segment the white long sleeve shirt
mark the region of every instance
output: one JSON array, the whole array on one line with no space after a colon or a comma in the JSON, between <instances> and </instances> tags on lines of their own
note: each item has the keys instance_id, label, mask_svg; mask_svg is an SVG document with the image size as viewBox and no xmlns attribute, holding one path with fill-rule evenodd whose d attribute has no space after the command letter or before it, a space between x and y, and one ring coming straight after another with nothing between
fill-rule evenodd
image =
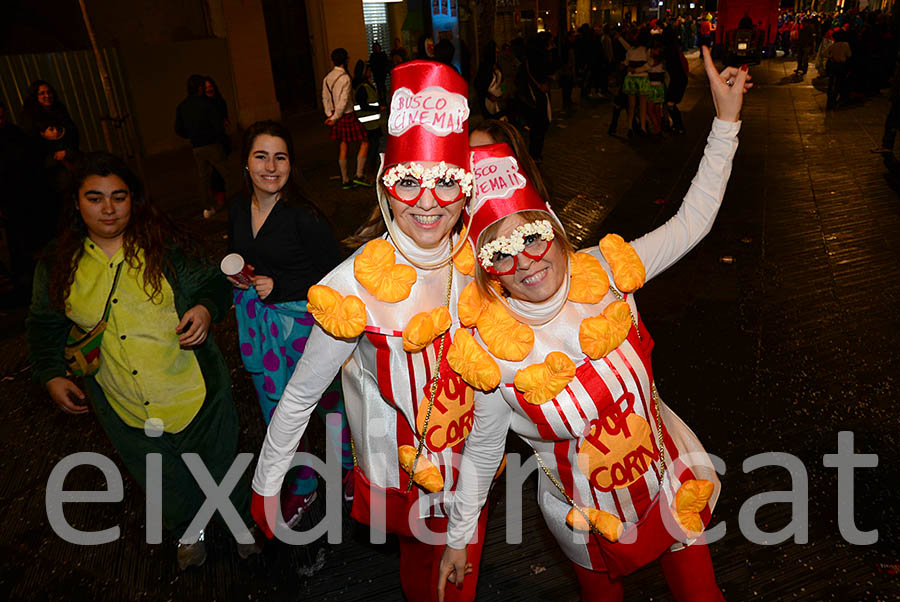
<instances>
[{"instance_id":1,"label":"white long sleeve shirt","mask_svg":"<svg viewBox=\"0 0 900 602\"><path fill-rule=\"evenodd\" d=\"M668 469L660 479L660 455L656 444L657 412L652 399L651 339L641 323L616 350L598 360L589 360L580 348L578 332L582 319L597 315L616 298L610 293L596 305L567 302L560 313L546 324L533 326L534 348L521 363L497 361L501 371L501 384L494 392L476 394L473 426L467 441L447 532L449 545L460 550L470 541L495 472L503 456L506 432L510 428L538 453L556 479L579 504L608 511L627 523L636 522L657 492L671 499L684 480L701 478L713 481L717 489L702 519L707 520L719 492L718 478L694 433L663 403L658 414L666 435L665 455ZM644 264L647 282L686 255L710 230L722 201L730 174L740 124L715 120L697 173L678 213L660 227L631 243ZM628 426L648 429L643 439L627 449L640 450L636 463L621 462L618 483L611 487L606 479L612 478L608 460L585 467L579 464L578 453L586 450L591 424L626 415ZM527 404L512 384L517 370L542 361L551 350L565 353L577 366L576 377L555 399L539 405ZM603 569L586 536L579 539L564 522L571 505L547 476L540 470L538 502L549 528L568 557L583 567ZM612 273L597 247L586 250ZM685 470L671 469L676 458L689 458ZM634 316L638 316L633 295L624 296ZM647 469L641 475L635 466Z\"/></svg>"},{"instance_id":2,"label":"white long sleeve shirt","mask_svg":"<svg viewBox=\"0 0 900 602\"><path fill-rule=\"evenodd\" d=\"M322 90L322 98L324 110L326 117L336 122L341 116L352 111L351 77L343 67L339 66L335 66L324 78Z\"/></svg>"}]
</instances>

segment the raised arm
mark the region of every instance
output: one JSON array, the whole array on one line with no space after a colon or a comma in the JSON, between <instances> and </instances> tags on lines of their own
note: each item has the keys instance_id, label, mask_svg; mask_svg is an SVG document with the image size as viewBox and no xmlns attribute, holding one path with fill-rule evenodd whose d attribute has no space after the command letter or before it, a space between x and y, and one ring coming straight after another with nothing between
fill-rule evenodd
<instances>
[{"instance_id":1,"label":"raised arm","mask_svg":"<svg viewBox=\"0 0 900 602\"><path fill-rule=\"evenodd\" d=\"M738 145L737 135L741 125L739 120L743 96L752 86L746 67L739 69L730 66L720 73L715 68L707 48L703 47L704 62L717 112L699 168L678 212L662 226L631 242L644 264L648 281L672 265L691 250L710 230L722 201L731 171L732 161Z\"/></svg>"}]
</instances>

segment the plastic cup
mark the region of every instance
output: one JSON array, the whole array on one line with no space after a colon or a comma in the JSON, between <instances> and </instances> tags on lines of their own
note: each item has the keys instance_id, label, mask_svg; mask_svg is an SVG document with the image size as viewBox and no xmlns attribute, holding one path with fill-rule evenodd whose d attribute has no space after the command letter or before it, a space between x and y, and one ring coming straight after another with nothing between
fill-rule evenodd
<instances>
[{"instance_id":1,"label":"plastic cup","mask_svg":"<svg viewBox=\"0 0 900 602\"><path fill-rule=\"evenodd\" d=\"M233 278L242 284L251 285L254 273L246 264L242 256L236 253L232 253L225 256L220 263L220 269L225 275Z\"/></svg>"}]
</instances>

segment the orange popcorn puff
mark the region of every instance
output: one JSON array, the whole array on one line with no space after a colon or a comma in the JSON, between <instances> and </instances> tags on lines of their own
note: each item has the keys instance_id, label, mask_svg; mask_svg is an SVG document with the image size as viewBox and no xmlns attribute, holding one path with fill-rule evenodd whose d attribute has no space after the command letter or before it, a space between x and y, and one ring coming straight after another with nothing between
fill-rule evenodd
<instances>
[{"instance_id":1,"label":"orange popcorn puff","mask_svg":"<svg viewBox=\"0 0 900 602\"><path fill-rule=\"evenodd\" d=\"M464 381L474 388L486 391L496 388L500 381L500 370L493 358L477 343L471 333L464 329L459 329L454 333L453 341L447 353L447 362L454 371L461 376Z\"/></svg>"},{"instance_id":2,"label":"orange popcorn puff","mask_svg":"<svg viewBox=\"0 0 900 602\"><path fill-rule=\"evenodd\" d=\"M479 317L488 304L487 300L483 298L474 280L463 288L458 300L458 312L461 325L468 327L474 327Z\"/></svg>"},{"instance_id":3,"label":"orange popcorn puff","mask_svg":"<svg viewBox=\"0 0 900 602\"><path fill-rule=\"evenodd\" d=\"M470 242L467 239L461 246L460 250L453 256L452 260L457 270L466 275L470 276L474 276L475 258Z\"/></svg>"},{"instance_id":4,"label":"orange popcorn puff","mask_svg":"<svg viewBox=\"0 0 900 602\"><path fill-rule=\"evenodd\" d=\"M517 321L503 306L499 301L493 301L488 304L478 317L477 324L478 331L491 353L498 358L509 361L521 361L530 353L534 343L534 334L530 327Z\"/></svg>"},{"instance_id":5,"label":"orange popcorn puff","mask_svg":"<svg viewBox=\"0 0 900 602\"><path fill-rule=\"evenodd\" d=\"M378 238L367 243L362 251L354 260L354 274L356 278L366 289L370 293L381 301L392 303L401 301L409 296L412 285L418 280L415 270L410 266L395 263L395 251L393 247L388 241Z\"/></svg>"},{"instance_id":6,"label":"orange popcorn puff","mask_svg":"<svg viewBox=\"0 0 900 602\"><path fill-rule=\"evenodd\" d=\"M532 365L517 372L514 379L514 384L517 389L522 392L526 401L536 405L544 403L552 399L562 391L574 377L576 372L576 367L573 361L562 352L550 352L544 362Z\"/></svg>"},{"instance_id":7,"label":"orange popcorn puff","mask_svg":"<svg viewBox=\"0 0 900 602\"><path fill-rule=\"evenodd\" d=\"M366 325L366 311L364 303L357 297L352 295L345 297L330 287L322 285L314 285L308 289L308 309L322 328L331 335L340 338L354 338L362 334Z\"/></svg>"},{"instance_id":8,"label":"orange popcorn puff","mask_svg":"<svg viewBox=\"0 0 900 602\"><path fill-rule=\"evenodd\" d=\"M420 455L416 462L416 448L409 445L403 445L398 448L398 457L401 468L408 473L412 472L414 463L416 464L414 473L411 480L426 490L433 493L443 490L444 485L444 481L440 472L424 455Z\"/></svg>"},{"instance_id":9,"label":"orange popcorn puff","mask_svg":"<svg viewBox=\"0 0 900 602\"><path fill-rule=\"evenodd\" d=\"M688 480L683 483L676 494L674 506L680 523L688 532L699 533L705 528L699 514L706 506L714 491L715 487L713 483L707 480Z\"/></svg>"},{"instance_id":10,"label":"orange popcorn puff","mask_svg":"<svg viewBox=\"0 0 900 602\"><path fill-rule=\"evenodd\" d=\"M609 287L608 277L599 260L588 253L576 253L571 256L571 277L568 300L579 303L597 303L601 301L608 291Z\"/></svg>"},{"instance_id":11,"label":"orange popcorn puff","mask_svg":"<svg viewBox=\"0 0 900 602\"><path fill-rule=\"evenodd\" d=\"M632 325L630 310L627 304L623 301L615 301L605 308L602 315L588 318L582 321L579 331L579 340L583 352L589 357L594 360L605 356L620 345L625 339Z\"/></svg>"},{"instance_id":12,"label":"orange popcorn puff","mask_svg":"<svg viewBox=\"0 0 900 602\"><path fill-rule=\"evenodd\" d=\"M593 526L604 538L613 543L617 542L624 529L622 522L619 518L605 511L589 507L583 507L582 509ZM576 530L585 531L590 529L584 515L573 507L568 513L566 519L566 523L572 528Z\"/></svg>"},{"instance_id":13,"label":"orange popcorn puff","mask_svg":"<svg viewBox=\"0 0 900 602\"><path fill-rule=\"evenodd\" d=\"M439 335L448 330L451 324L451 318L447 307L441 306L429 312L421 312L415 315L404 329L402 334L404 350L411 353L420 351L433 341Z\"/></svg>"},{"instance_id":14,"label":"orange popcorn puff","mask_svg":"<svg viewBox=\"0 0 900 602\"><path fill-rule=\"evenodd\" d=\"M617 234L607 234L599 243L600 250L612 269L614 281L619 290L628 293L633 292L643 286L646 276L644 267L636 251Z\"/></svg>"}]
</instances>

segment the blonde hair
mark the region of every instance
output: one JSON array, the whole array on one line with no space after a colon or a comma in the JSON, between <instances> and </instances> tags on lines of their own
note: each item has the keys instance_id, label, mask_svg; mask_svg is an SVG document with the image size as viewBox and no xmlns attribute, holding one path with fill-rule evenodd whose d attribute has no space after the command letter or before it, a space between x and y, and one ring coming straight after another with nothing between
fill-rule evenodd
<instances>
[{"instance_id":1,"label":"blonde hair","mask_svg":"<svg viewBox=\"0 0 900 602\"><path fill-rule=\"evenodd\" d=\"M499 283L499 277L486 271L477 259L479 251L483 245L494 240L501 225L508 216L496 221L483 230L478 238L477 245L474 251L476 256L475 281L480 293L490 299L491 293L491 279ZM509 215L519 215L525 223L529 223L540 220L546 220L550 221L554 234L553 244L559 245L567 258L574 253L574 249L565 232L554 216L544 210L525 210Z\"/></svg>"}]
</instances>

